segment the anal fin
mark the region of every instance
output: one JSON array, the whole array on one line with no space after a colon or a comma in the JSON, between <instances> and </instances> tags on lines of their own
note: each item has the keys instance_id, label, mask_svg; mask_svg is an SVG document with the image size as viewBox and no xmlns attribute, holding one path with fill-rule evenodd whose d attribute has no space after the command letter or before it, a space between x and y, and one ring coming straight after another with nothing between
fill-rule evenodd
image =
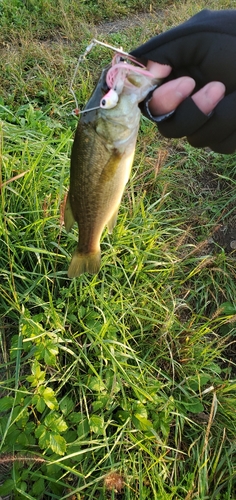
<instances>
[{"instance_id":1,"label":"anal fin","mask_svg":"<svg viewBox=\"0 0 236 500\"><path fill-rule=\"evenodd\" d=\"M66 203L64 214L64 220L66 231L69 232L74 224L75 222L74 216L73 215L69 198L69 194L68 192Z\"/></svg>"},{"instance_id":2,"label":"anal fin","mask_svg":"<svg viewBox=\"0 0 236 500\"><path fill-rule=\"evenodd\" d=\"M112 216L108 222L107 225L108 230L109 234L111 234L116 224L118 215L119 207L114 211L114 212Z\"/></svg>"}]
</instances>

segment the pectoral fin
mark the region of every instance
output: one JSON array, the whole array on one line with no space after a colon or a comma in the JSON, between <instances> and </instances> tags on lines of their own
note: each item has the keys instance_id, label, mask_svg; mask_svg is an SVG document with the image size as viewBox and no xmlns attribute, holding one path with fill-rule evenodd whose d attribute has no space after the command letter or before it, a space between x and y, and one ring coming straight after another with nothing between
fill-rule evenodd
<instances>
[{"instance_id":1,"label":"pectoral fin","mask_svg":"<svg viewBox=\"0 0 236 500\"><path fill-rule=\"evenodd\" d=\"M66 203L64 214L64 220L66 231L68 232L70 231L72 227L75 222L74 216L73 216L70 202L69 198L69 194L68 192Z\"/></svg>"}]
</instances>

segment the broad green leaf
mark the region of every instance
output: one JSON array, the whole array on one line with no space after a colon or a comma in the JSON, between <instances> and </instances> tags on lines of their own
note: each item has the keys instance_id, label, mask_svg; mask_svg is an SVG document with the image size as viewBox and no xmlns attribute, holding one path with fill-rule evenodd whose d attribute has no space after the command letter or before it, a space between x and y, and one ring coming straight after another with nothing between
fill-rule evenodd
<instances>
[{"instance_id":1,"label":"broad green leaf","mask_svg":"<svg viewBox=\"0 0 236 500\"><path fill-rule=\"evenodd\" d=\"M20 405L16 406L15 406L12 413L12 420L16 420L18 423L18 427L24 427L27 422L29 418L29 413L26 407L23 410L22 406L18 406Z\"/></svg>"},{"instance_id":2,"label":"broad green leaf","mask_svg":"<svg viewBox=\"0 0 236 500\"><path fill-rule=\"evenodd\" d=\"M67 396L66 396L59 404L61 412L66 416L70 413L71 413L75 406L74 401L73 403L72 399Z\"/></svg>"},{"instance_id":3,"label":"broad green leaf","mask_svg":"<svg viewBox=\"0 0 236 500\"><path fill-rule=\"evenodd\" d=\"M45 435L46 431L46 429L44 425L43 424L39 424L37 428L35 430L35 435L38 439L39 438Z\"/></svg>"},{"instance_id":4,"label":"broad green leaf","mask_svg":"<svg viewBox=\"0 0 236 500\"><path fill-rule=\"evenodd\" d=\"M51 341L47 341L45 345L44 352L44 360L47 365L51 366L55 366L56 362L56 357L58 353L58 347Z\"/></svg>"},{"instance_id":5,"label":"broad green leaf","mask_svg":"<svg viewBox=\"0 0 236 500\"><path fill-rule=\"evenodd\" d=\"M1 485L0 486L0 494L1 496L5 496L11 494L14 490L14 480L12 479L8 479Z\"/></svg>"},{"instance_id":6,"label":"broad green leaf","mask_svg":"<svg viewBox=\"0 0 236 500\"><path fill-rule=\"evenodd\" d=\"M39 446L43 449L48 447L50 443L50 431L47 431L47 430L44 425L40 424L36 430L35 432L35 436L39 439Z\"/></svg>"},{"instance_id":7,"label":"broad green leaf","mask_svg":"<svg viewBox=\"0 0 236 500\"><path fill-rule=\"evenodd\" d=\"M225 302L221 304L221 308L222 308L224 314L227 315L232 315L236 314L236 304L233 304L229 302Z\"/></svg>"},{"instance_id":8,"label":"broad green leaf","mask_svg":"<svg viewBox=\"0 0 236 500\"><path fill-rule=\"evenodd\" d=\"M87 436L89 432L90 428L89 424L88 419L86 416L79 424L77 427L77 433L79 438Z\"/></svg>"},{"instance_id":9,"label":"broad green leaf","mask_svg":"<svg viewBox=\"0 0 236 500\"><path fill-rule=\"evenodd\" d=\"M153 428L153 425L151 421L144 417L142 417L139 415L135 414L132 418L132 421L137 429L144 431L147 431Z\"/></svg>"},{"instance_id":10,"label":"broad green leaf","mask_svg":"<svg viewBox=\"0 0 236 500\"><path fill-rule=\"evenodd\" d=\"M117 419L117 421L123 423L127 421L130 417L131 416L130 412L123 410L118 410L115 414L115 419Z\"/></svg>"},{"instance_id":11,"label":"broad green leaf","mask_svg":"<svg viewBox=\"0 0 236 500\"><path fill-rule=\"evenodd\" d=\"M60 416L55 422L55 426L56 430L60 432L64 432L66 431L68 427L65 421L64 421L62 416Z\"/></svg>"},{"instance_id":12,"label":"broad green leaf","mask_svg":"<svg viewBox=\"0 0 236 500\"><path fill-rule=\"evenodd\" d=\"M170 429L170 425L167 421L166 423L163 419L163 421L160 421L160 425L161 431L164 437L167 437L169 435Z\"/></svg>"},{"instance_id":13,"label":"broad green leaf","mask_svg":"<svg viewBox=\"0 0 236 500\"><path fill-rule=\"evenodd\" d=\"M148 416L146 408L142 403L138 402L133 404L133 414L138 418L147 418Z\"/></svg>"},{"instance_id":14,"label":"broad green leaf","mask_svg":"<svg viewBox=\"0 0 236 500\"><path fill-rule=\"evenodd\" d=\"M20 390L17 391L15 399L15 404L20 404L18 405L26 406L31 404L31 396L28 391L23 385L20 389Z\"/></svg>"},{"instance_id":15,"label":"broad green leaf","mask_svg":"<svg viewBox=\"0 0 236 500\"><path fill-rule=\"evenodd\" d=\"M216 363L215 362L212 362L208 365L208 369L212 370L214 373L219 374L220 374L222 370L220 366Z\"/></svg>"},{"instance_id":16,"label":"broad green leaf","mask_svg":"<svg viewBox=\"0 0 236 500\"><path fill-rule=\"evenodd\" d=\"M204 374L199 374L199 376L197 376L189 378L187 382L188 382L189 387L195 391L197 391L205 385L206 385L209 380L211 379L210 375Z\"/></svg>"},{"instance_id":17,"label":"broad green leaf","mask_svg":"<svg viewBox=\"0 0 236 500\"><path fill-rule=\"evenodd\" d=\"M54 452L60 455L64 455L64 454L66 451L66 442L64 438L58 434L52 433L50 435L50 446L53 452Z\"/></svg>"},{"instance_id":18,"label":"broad green leaf","mask_svg":"<svg viewBox=\"0 0 236 500\"><path fill-rule=\"evenodd\" d=\"M62 416L58 416L58 414L53 412L46 416L46 417L44 421L44 424L53 431L58 432L63 432L67 430L67 425Z\"/></svg>"},{"instance_id":19,"label":"broad green leaf","mask_svg":"<svg viewBox=\"0 0 236 500\"><path fill-rule=\"evenodd\" d=\"M33 485L32 490L34 494L40 496L45 490L45 483L43 478L39 478L38 480L33 483Z\"/></svg>"},{"instance_id":20,"label":"broad green leaf","mask_svg":"<svg viewBox=\"0 0 236 500\"><path fill-rule=\"evenodd\" d=\"M35 387L39 385L44 383L46 374L46 372L41 370L39 363L36 361L34 361L31 367L32 373L33 374L27 377L26 376L26 380L31 383L32 387Z\"/></svg>"},{"instance_id":21,"label":"broad green leaf","mask_svg":"<svg viewBox=\"0 0 236 500\"><path fill-rule=\"evenodd\" d=\"M108 395L100 395L97 400L93 402L93 411L95 412L102 408L104 408L107 404L110 398L110 396Z\"/></svg>"},{"instance_id":22,"label":"broad green leaf","mask_svg":"<svg viewBox=\"0 0 236 500\"><path fill-rule=\"evenodd\" d=\"M94 415L93 414L90 418L90 430L96 434L101 435L105 434L104 433L104 419L101 417Z\"/></svg>"},{"instance_id":23,"label":"broad green leaf","mask_svg":"<svg viewBox=\"0 0 236 500\"><path fill-rule=\"evenodd\" d=\"M72 443L74 443L77 439L77 434L76 430L68 429L70 430L67 430L63 436L67 443L67 444Z\"/></svg>"},{"instance_id":24,"label":"broad green leaf","mask_svg":"<svg viewBox=\"0 0 236 500\"><path fill-rule=\"evenodd\" d=\"M58 404L54 391L51 388L47 387L46 388L42 387L41 389L40 387L40 393L46 405L52 410L57 410L59 405Z\"/></svg>"},{"instance_id":25,"label":"broad green leaf","mask_svg":"<svg viewBox=\"0 0 236 500\"><path fill-rule=\"evenodd\" d=\"M41 370L40 365L37 361L34 361L32 364L31 368L32 374L36 376L36 377L40 375L41 374Z\"/></svg>"},{"instance_id":26,"label":"broad green leaf","mask_svg":"<svg viewBox=\"0 0 236 500\"><path fill-rule=\"evenodd\" d=\"M84 415L79 412L73 412L68 416L70 417L68 417L71 423L75 423L75 424L80 422L83 418L84 420Z\"/></svg>"},{"instance_id":27,"label":"broad green leaf","mask_svg":"<svg viewBox=\"0 0 236 500\"><path fill-rule=\"evenodd\" d=\"M24 481L27 481L29 478L31 474L30 473L30 469L28 468L24 468L20 473L20 479Z\"/></svg>"},{"instance_id":28,"label":"broad green leaf","mask_svg":"<svg viewBox=\"0 0 236 500\"><path fill-rule=\"evenodd\" d=\"M49 447L50 441L50 433L48 432L46 432L45 435L41 436L39 439L39 444L40 448L44 449Z\"/></svg>"},{"instance_id":29,"label":"broad green leaf","mask_svg":"<svg viewBox=\"0 0 236 500\"><path fill-rule=\"evenodd\" d=\"M25 481L21 481L19 485L19 488L22 492L26 492L27 490L27 483ZM30 498L32 498L31 496Z\"/></svg>"},{"instance_id":30,"label":"broad green leaf","mask_svg":"<svg viewBox=\"0 0 236 500\"><path fill-rule=\"evenodd\" d=\"M30 318L28 319L23 318L21 321L21 330L23 337L27 338L31 338L36 337L41 334L43 333L43 329L41 325Z\"/></svg>"},{"instance_id":31,"label":"broad green leaf","mask_svg":"<svg viewBox=\"0 0 236 500\"><path fill-rule=\"evenodd\" d=\"M201 402L196 398L191 398L193 399L189 402L182 402L183 405L188 412L195 413L199 413L204 411L204 408Z\"/></svg>"},{"instance_id":32,"label":"broad green leaf","mask_svg":"<svg viewBox=\"0 0 236 500\"><path fill-rule=\"evenodd\" d=\"M45 403L44 398L37 394L35 394L32 399L32 404L35 405L36 405L36 409L41 413L44 411L45 407Z\"/></svg>"},{"instance_id":33,"label":"broad green leaf","mask_svg":"<svg viewBox=\"0 0 236 500\"><path fill-rule=\"evenodd\" d=\"M5 396L1 398L0 399L0 411L5 411L12 408L13 407L14 399L12 396Z\"/></svg>"},{"instance_id":34,"label":"broad green leaf","mask_svg":"<svg viewBox=\"0 0 236 500\"><path fill-rule=\"evenodd\" d=\"M106 391L106 387L104 383L99 378L95 377L90 377L90 381L89 379L88 384L89 389L90 389L95 392L102 392Z\"/></svg>"},{"instance_id":35,"label":"broad green leaf","mask_svg":"<svg viewBox=\"0 0 236 500\"><path fill-rule=\"evenodd\" d=\"M45 320L45 314L43 313L39 313L37 314L36 314L32 316L32 320L37 323L39 323Z\"/></svg>"},{"instance_id":36,"label":"broad green leaf","mask_svg":"<svg viewBox=\"0 0 236 500\"><path fill-rule=\"evenodd\" d=\"M37 360L42 360L44 357L44 345L41 343L37 343L37 345L34 350L34 355ZM35 342L36 344L36 339Z\"/></svg>"},{"instance_id":37,"label":"broad green leaf","mask_svg":"<svg viewBox=\"0 0 236 500\"><path fill-rule=\"evenodd\" d=\"M28 421L25 427L25 429L27 433L31 433L34 432L35 428L36 428L36 424L32 421L29 422Z\"/></svg>"},{"instance_id":38,"label":"broad green leaf","mask_svg":"<svg viewBox=\"0 0 236 500\"><path fill-rule=\"evenodd\" d=\"M25 432L21 432L18 437L17 442L17 443L22 445L23 447L28 445L29 444L29 440L27 434Z\"/></svg>"},{"instance_id":39,"label":"broad green leaf","mask_svg":"<svg viewBox=\"0 0 236 500\"><path fill-rule=\"evenodd\" d=\"M11 444L12 445L16 445L14 444L18 443L18 438L22 431L16 427L16 425L15 424L11 426L8 432L8 440Z\"/></svg>"},{"instance_id":40,"label":"broad green leaf","mask_svg":"<svg viewBox=\"0 0 236 500\"><path fill-rule=\"evenodd\" d=\"M112 389L112 392L116 394L116 393L120 392L121 388L121 387L118 381L117 380L113 370L106 370L105 375L105 380L106 392L110 392Z\"/></svg>"}]
</instances>

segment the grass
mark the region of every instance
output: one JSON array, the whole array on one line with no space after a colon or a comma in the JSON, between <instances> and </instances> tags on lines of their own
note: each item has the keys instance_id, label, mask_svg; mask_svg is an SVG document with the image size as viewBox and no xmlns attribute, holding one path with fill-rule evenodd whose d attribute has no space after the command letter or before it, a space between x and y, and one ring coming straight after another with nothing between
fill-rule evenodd
<instances>
[{"instance_id":1,"label":"grass","mask_svg":"<svg viewBox=\"0 0 236 500\"><path fill-rule=\"evenodd\" d=\"M219 239L220 231L235 221L235 154L229 157L191 148L184 140L172 141L161 138L152 124L142 118L134 166L118 217L118 223L111 236L105 232L102 241L102 266L98 275L69 280L67 276L68 265L77 239L77 229L68 235L63 227L62 213L69 182L69 158L77 120L70 114L74 104L69 93L69 86L78 55L97 32L97 22L112 21L120 16L134 15L138 7L148 13L150 2L118 2L112 10L110 2L66 2L8 2L3 0L0 6L1 24L1 77L0 128L1 132L0 291L0 435L0 496L4 499L147 500L232 500L236 497L235 420L236 369L235 365L236 285L235 252L229 252ZM145 19L142 29L133 22L133 26L106 34L104 24L100 39L129 49L155 33L187 18L205 6L203 1L174 3L162 0L154 9L162 8L162 17L151 14L149 25ZM110 53L97 47L88 57L77 79L78 102L85 102L101 69L109 59ZM234 1L207 2L211 8L233 8Z\"/></svg>"}]
</instances>

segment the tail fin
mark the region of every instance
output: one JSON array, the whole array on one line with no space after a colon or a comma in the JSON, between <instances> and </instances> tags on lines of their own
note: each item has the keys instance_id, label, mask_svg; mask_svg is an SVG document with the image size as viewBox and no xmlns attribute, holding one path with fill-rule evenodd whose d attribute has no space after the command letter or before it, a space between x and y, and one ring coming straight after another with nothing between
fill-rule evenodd
<instances>
[{"instance_id":1,"label":"tail fin","mask_svg":"<svg viewBox=\"0 0 236 500\"><path fill-rule=\"evenodd\" d=\"M99 271L101 262L101 255L100 248L97 252L89 253L85 254L80 252L76 249L73 255L72 254L72 259L68 271L68 277L70 278L77 277L86 272L91 274L95 274Z\"/></svg>"}]
</instances>

